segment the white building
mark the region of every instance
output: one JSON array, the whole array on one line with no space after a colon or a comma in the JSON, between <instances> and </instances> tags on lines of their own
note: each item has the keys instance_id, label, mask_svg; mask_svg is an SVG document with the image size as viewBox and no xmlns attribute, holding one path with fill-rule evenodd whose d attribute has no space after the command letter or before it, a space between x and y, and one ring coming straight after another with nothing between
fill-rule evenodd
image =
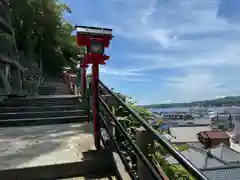
<instances>
[{"instance_id":1,"label":"white building","mask_svg":"<svg viewBox=\"0 0 240 180\"><path fill-rule=\"evenodd\" d=\"M235 137L236 135L236 140L240 140L240 115L236 115L233 117L233 121L234 127L232 133Z\"/></svg>"},{"instance_id":2,"label":"white building","mask_svg":"<svg viewBox=\"0 0 240 180\"><path fill-rule=\"evenodd\" d=\"M224 111L230 113L231 115L232 122L233 126L233 131L232 129L231 136L235 137L233 136L235 136L238 141L240 140L240 107L227 107L229 108L224 108Z\"/></svg>"},{"instance_id":3,"label":"white building","mask_svg":"<svg viewBox=\"0 0 240 180\"><path fill-rule=\"evenodd\" d=\"M210 116L211 122L213 128L229 130L227 129L234 129L234 133L236 131L238 131L240 132L237 127L237 129L234 128L235 124L237 124L236 126L240 126L238 125L238 121L240 121L240 107L228 107L221 110Z\"/></svg>"},{"instance_id":4,"label":"white building","mask_svg":"<svg viewBox=\"0 0 240 180\"><path fill-rule=\"evenodd\" d=\"M210 116L211 124L214 130L215 129L222 129L227 130L231 128L232 126L232 118L230 113L226 113L227 112L223 113L217 113L217 114L213 116L213 115Z\"/></svg>"}]
</instances>

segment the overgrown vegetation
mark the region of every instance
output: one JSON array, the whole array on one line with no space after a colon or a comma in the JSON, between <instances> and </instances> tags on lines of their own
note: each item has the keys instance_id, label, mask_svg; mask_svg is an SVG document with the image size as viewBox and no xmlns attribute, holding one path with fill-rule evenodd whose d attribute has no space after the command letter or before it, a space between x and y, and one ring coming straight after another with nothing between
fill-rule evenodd
<instances>
[{"instance_id":1,"label":"overgrown vegetation","mask_svg":"<svg viewBox=\"0 0 240 180\"><path fill-rule=\"evenodd\" d=\"M172 164L170 164L165 160L164 155L162 152L163 151L157 151L156 153L155 151L154 157L157 162L158 163L159 163L161 167L164 171L167 176L168 176L170 180L195 180L187 171L187 170L180 165Z\"/></svg>"},{"instance_id":2,"label":"overgrown vegetation","mask_svg":"<svg viewBox=\"0 0 240 180\"><path fill-rule=\"evenodd\" d=\"M165 157L168 153L161 145L155 142L153 146L149 145L149 151L152 152L150 156L152 156L151 157L155 163L159 164L169 178L169 179L174 180L192 180L195 178L192 178L189 174L181 165L177 165L169 164L165 159ZM141 126L123 107L119 106L120 107L117 107L116 115L121 123L132 139L134 141L136 141L136 128L140 127ZM150 121L154 119L154 118L152 114L149 110L143 107L140 107L136 106L135 102L131 97L125 96L119 93L117 93L123 100L145 120ZM155 119L154 121L156 122L153 127L163 134L168 133L159 130L159 127L161 123L161 120ZM188 145L184 144L182 145L174 145L174 147L180 151L183 151L188 149Z\"/></svg>"},{"instance_id":3,"label":"overgrown vegetation","mask_svg":"<svg viewBox=\"0 0 240 180\"><path fill-rule=\"evenodd\" d=\"M70 9L66 4L62 4L55 0L10 0L9 4L10 10L11 19L14 32L15 32L16 44L18 51L23 52L25 57L33 62L33 64L35 60L38 64L42 58L43 70L49 73L55 74L59 73L60 66L65 65L66 62L69 61L70 57L76 58L77 52L81 50L77 47L75 38L71 35L74 27L63 18L63 12L71 13Z\"/></svg>"}]
</instances>

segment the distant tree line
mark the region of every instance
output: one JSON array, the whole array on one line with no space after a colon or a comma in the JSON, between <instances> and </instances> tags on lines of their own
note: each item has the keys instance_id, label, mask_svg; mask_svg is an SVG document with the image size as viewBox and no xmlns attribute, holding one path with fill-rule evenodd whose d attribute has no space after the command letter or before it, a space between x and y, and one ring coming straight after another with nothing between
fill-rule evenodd
<instances>
[{"instance_id":1,"label":"distant tree line","mask_svg":"<svg viewBox=\"0 0 240 180\"><path fill-rule=\"evenodd\" d=\"M165 108L182 107L193 107L197 106L206 107L213 106L213 107L230 106L236 106L240 105L240 96L228 96L230 97L226 97L217 99L201 101L197 101L185 103L175 103L163 104L159 104L143 105L143 107L148 108Z\"/></svg>"}]
</instances>

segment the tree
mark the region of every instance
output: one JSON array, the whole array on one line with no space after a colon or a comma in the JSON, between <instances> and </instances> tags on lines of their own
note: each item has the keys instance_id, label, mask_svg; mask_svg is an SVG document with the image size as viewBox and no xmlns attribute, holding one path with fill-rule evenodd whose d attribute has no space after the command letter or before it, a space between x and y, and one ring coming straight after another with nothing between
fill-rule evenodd
<instances>
[{"instance_id":1,"label":"tree","mask_svg":"<svg viewBox=\"0 0 240 180\"><path fill-rule=\"evenodd\" d=\"M56 0L24 0L18 1L14 0L10 0L9 4L10 8L12 25L15 33L17 47L19 51L22 51L27 58L32 60L33 62L42 59L45 72L59 73L60 67L69 61L69 57L75 57L79 49L74 38L71 34L73 30L73 26L69 23L64 20L63 15L63 11L71 13L71 9L65 4L61 4Z\"/></svg>"}]
</instances>

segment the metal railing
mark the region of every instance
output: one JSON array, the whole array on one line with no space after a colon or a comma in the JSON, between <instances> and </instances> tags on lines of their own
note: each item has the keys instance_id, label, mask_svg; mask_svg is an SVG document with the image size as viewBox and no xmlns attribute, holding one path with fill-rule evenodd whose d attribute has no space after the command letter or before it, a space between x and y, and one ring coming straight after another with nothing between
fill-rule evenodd
<instances>
[{"instance_id":1,"label":"metal railing","mask_svg":"<svg viewBox=\"0 0 240 180\"><path fill-rule=\"evenodd\" d=\"M149 133L156 143L158 143L169 155L173 156L186 171L189 175L195 179L200 180L208 180L208 178L198 169L191 163L167 140L158 132L145 120L133 110L130 106L125 103L123 99L107 87L103 82L99 81L99 87L100 91L99 95L98 120L100 121L100 125L98 134L101 141L105 148L110 148L115 150L119 156L128 173L131 178L135 180L139 179L137 171L137 161L141 161L145 166L148 170L153 178L157 180L167 179L165 173L161 172L154 162L154 161L144 154L138 146L135 139L134 134L130 133L122 124L118 117L113 113L108 103L105 98L107 96L114 100L118 107L121 106L128 114L132 116L139 125L139 127L143 127ZM86 99L89 106L88 105L89 120L92 120L91 116L92 112L91 81L88 81L88 86ZM106 94L102 94L104 91ZM187 177L182 179L188 179Z\"/></svg>"},{"instance_id":2,"label":"metal railing","mask_svg":"<svg viewBox=\"0 0 240 180\"><path fill-rule=\"evenodd\" d=\"M155 179L163 179L159 173L157 172L155 168L144 155L138 147L132 140L117 119L111 112L107 105L101 97L99 97L100 102L101 104L109 115L111 116L111 119L113 119L115 126L116 129L117 127L117 132L121 132L121 134L127 141L127 143L122 142L122 145L126 147L127 147L127 149L133 152L137 155L150 171ZM102 115L100 111L100 117L101 123L105 126L103 127L107 130L108 134L113 142L114 146L115 147L129 174L133 179L138 179L137 174L138 173L134 172L134 168L131 167L128 162L129 161L126 157L127 153L124 153L119 146L117 142L114 138L114 136L108 128L106 120Z\"/></svg>"},{"instance_id":3,"label":"metal railing","mask_svg":"<svg viewBox=\"0 0 240 180\"><path fill-rule=\"evenodd\" d=\"M144 127L153 138L158 143L172 156L195 178L199 180L207 180L208 178L198 169L183 156L178 150L174 148L172 144L168 141L158 132L145 120L139 115L111 90L103 83L99 80L100 87L104 89L118 104L120 106L126 110L139 124L140 126ZM155 179L164 179L149 160L148 159L140 150L134 141L130 138L130 134L126 132L120 123L117 119L111 112L107 105L104 101L100 95L99 99L101 104L114 122L117 133L121 133L123 137L127 140L127 143L125 144L127 148L131 147L131 153L134 153L146 166L150 171ZM127 168L130 175L135 178L138 176L134 176L133 169L130 169L130 167L126 165L126 169ZM101 115L101 120L103 124L106 124L106 119L104 119ZM104 125L104 126L107 130L108 127ZM109 134L109 136L113 136L113 134ZM114 140L114 137L110 138ZM100 110L100 114L102 113ZM124 162L123 158L122 159Z\"/></svg>"}]
</instances>

